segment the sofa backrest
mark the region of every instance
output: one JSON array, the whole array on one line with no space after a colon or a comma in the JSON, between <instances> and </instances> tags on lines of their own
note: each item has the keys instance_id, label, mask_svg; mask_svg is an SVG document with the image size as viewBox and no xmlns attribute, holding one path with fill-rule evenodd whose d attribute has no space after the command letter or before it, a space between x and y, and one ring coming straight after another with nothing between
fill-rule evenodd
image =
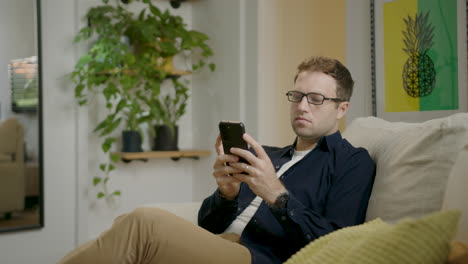
<instances>
[{"instance_id":1,"label":"sofa backrest","mask_svg":"<svg viewBox=\"0 0 468 264\"><path fill-rule=\"evenodd\" d=\"M459 113L448 117L430 120L425 122L417 123L390 122L374 117L358 118L352 122L342 135L354 146L366 148L376 163L377 167L376 177L367 212L366 220L380 218L388 222L395 222L402 218L409 217L420 217L428 213L442 209L443 201L448 177L461 149L468 144L468 113Z\"/></svg>"}]
</instances>

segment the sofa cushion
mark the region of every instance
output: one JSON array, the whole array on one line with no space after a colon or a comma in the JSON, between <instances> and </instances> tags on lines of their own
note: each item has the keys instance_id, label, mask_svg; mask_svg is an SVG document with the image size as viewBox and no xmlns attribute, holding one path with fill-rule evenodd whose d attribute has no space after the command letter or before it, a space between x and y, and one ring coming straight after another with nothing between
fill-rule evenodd
<instances>
[{"instance_id":1,"label":"sofa cushion","mask_svg":"<svg viewBox=\"0 0 468 264\"><path fill-rule=\"evenodd\" d=\"M457 209L462 210L462 213L457 234L455 238L462 241L468 243L468 193L466 190L468 186L468 146L467 144L459 154L448 179L446 190L444 197L442 209Z\"/></svg>"},{"instance_id":2,"label":"sofa cushion","mask_svg":"<svg viewBox=\"0 0 468 264\"><path fill-rule=\"evenodd\" d=\"M458 154L462 147L468 143L468 113L459 113L448 117L430 120L425 122L417 123L390 122L374 117L367 117L355 119L342 135L355 146L366 148L376 163L376 177L367 212L366 221L379 217L388 222L395 222L404 217L419 217L430 212L436 211L441 209L447 179Z\"/></svg>"},{"instance_id":3,"label":"sofa cushion","mask_svg":"<svg viewBox=\"0 0 468 264\"><path fill-rule=\"evenodd\" d=\"M437 212L419 219L406 219L395 225L388 224L378 219L356 226L348 227L341 229L319 238L307 245L291 257L285 264L311 264L315 263L330 264L346 263L351 264L374 264L397 263L401 264L426 263L446 263L450 247L450 242L455 231L460 213L456 211L446 211L444 212Z\"/></svg>"}]
</instances>

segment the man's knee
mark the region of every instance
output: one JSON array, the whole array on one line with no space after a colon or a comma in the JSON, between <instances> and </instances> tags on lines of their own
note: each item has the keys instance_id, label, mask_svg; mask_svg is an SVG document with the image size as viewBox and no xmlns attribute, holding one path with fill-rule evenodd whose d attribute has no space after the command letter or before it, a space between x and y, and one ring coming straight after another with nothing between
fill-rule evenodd
<instances>
[{"instance_id":1,"label":"man's knee","mask_svg":"<svg viewBox=\"0 0 468 264\"><path fill-rule=\"evenodd\" d=\"M153 221L157 221L168 216L169 214L168 212L158 208L143 207L139 208L136 208L126 216L134 221L142 222Z\"/></svg>"}]
</instances>

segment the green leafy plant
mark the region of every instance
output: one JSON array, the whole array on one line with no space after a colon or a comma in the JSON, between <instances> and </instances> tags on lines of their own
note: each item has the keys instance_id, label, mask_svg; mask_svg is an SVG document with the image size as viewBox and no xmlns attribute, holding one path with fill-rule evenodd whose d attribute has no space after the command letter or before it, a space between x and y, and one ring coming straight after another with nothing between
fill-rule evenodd
<instances>
[{"instance_id":1,"label":"green leafy plant","mask_svg":"<svg viewBox=\"0 0 468 264\"><path fill-rule=\"evenodd\" d=\"M128 10L128 5L117 1L102 0L101 5L90 8L86 14L87 25L80 30L75 39L74 43L83 42L90 44L87 53L81 56L70 76L75 85L75 98L80 106L88 105L91 101L104 102L107 113L93 130L102 140L101 148L107 159L99 166L103 175L94 177L93 182L94 186L102 186L102 190L97 194L98 198L120 195L120 191L108 191L106 186L111 172L115 170L115 164L119 159L119 155L112 152L118 133L125 130L141 131L140 125L146 123L150 125L159 122L173 125L185 113L188 96L188 87L177 79L177 75L171 67L173 57L179 54L188 54L193 63L188 71L197 71L207 66L214 72L215 64L207 64L206 59L214 53L207 44L208 38L204 33L188 29L180 16L173 15L167 10L163 12L149 0L134 0L129 2L141 2L145 4L137 15ZM172 80L172 90L161 93L161 84L168 80Z\"/></svg>"},{"instance_id":2,"label":"green leafy plant","mask_svg":"<svg viewBox=\"0 0 468 264\"><path fill-rule=\"evenodd\" d=\"M150 115L158 118L153 118L154 124L164 124L168 126L173 132L178 120L184 115L186 111L187 101L189 97L188 91L189 91L188 87L177 79L172 79L174 89L171 94L160 95L157 99L153 100L153 104L151 106Z\"/></svg>"}]
</instances>

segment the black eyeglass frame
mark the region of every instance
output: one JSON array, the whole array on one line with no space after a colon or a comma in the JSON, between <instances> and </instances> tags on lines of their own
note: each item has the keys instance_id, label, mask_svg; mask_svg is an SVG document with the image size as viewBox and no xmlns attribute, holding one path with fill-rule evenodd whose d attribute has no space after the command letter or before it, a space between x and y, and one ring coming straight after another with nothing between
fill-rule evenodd
<instances>
[{"instance_id":1,"label":"black eyeglass frame","mask_svg":"<svg viewBox=\"0 0 468 264\"><path fill-rule=\"evenodd\" d=\"M328 98L323 95L322 94L313 92L309 93L304 93L297 91L289 91L285 94L287 97L289 102L301 102L304 97L305 96L309 104L318 105L322 105L326 99L327 100L337 102L345 102L346 100L339 98ZM308 95L310 95L310 94L322 96L323 98L321 102L322 103L317 104L310 101ZM297 93L302 95L300 99L301 100L294 101L290 99L290 93Z\"/></svg>"}]
</instances>

